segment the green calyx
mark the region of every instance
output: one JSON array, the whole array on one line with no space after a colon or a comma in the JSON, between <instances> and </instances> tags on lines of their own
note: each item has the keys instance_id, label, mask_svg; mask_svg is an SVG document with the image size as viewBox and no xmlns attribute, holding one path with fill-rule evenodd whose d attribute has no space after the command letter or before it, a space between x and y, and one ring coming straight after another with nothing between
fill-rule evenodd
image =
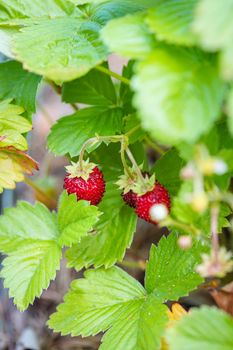
<instances>
[{"instance_id":1,"label":"green calyx","mask_svg":"<svg viewBox=\"0 0 233 350\"><path fill-rule=\"evenodd\" d=\"M150 176L147 174L143 175L139 177L137 172L136 172L134 167L133 166L130 170L131 178L126 172L125 174L120 176L118 181L115 183L120 187L118 188L122 189L124 194L128 193L131 189L135 194L142 195L152 190L153 190L155 182L155 175Z\"/></svg>"},{"instance_id":2,"label":"green calyx","mask_svg":"<svg viewBox=\"0 0 233 350\"><path fill-rule=\"evenodd\" d=\"M65 167L68 174L69 174L68 176L69 178L73 178L80 177L86 181L88 180L89 176L92 172L96 165L97 164L89 162L89 159L88 158L86 161L82 161L82 166L80 162L76 163L75 162L71 162L71 165Z\"/></svg>"},{"instance_id":3,"label":"green calyx","mask_svg":"<svg viewBox=\"0 0 233 350\"><path fill-rule=\"evenodd\" d=\"M132 191L140 196L141 196L148 192L152 191L155 185L155 174L154 174L151 176L150 176L146 174L143 181L140 179L136 182L134 184L131 189L132 189Z\"/></svg>"}]
</instances>

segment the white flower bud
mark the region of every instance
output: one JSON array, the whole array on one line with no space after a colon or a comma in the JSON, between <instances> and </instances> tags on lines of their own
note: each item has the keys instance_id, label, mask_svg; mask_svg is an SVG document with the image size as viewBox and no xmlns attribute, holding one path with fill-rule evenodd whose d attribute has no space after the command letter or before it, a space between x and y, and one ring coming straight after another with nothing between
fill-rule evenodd
<instances>
[{"instance_id":1,"label":"white flower bud","mask_svg":"<svg viewBox=\"0 0 233 350\"><path fill-rule=\"evenodd\" d=\"M226 173L228 169L228 167L226 163L222 160L221 159L217 159L214 163L214 173L218 175L222 175Z\"/></svg>"},{"instance_id":2,"label":"white flower bud","mask_svg":"<svg viewBox=\"0 0 233 350\"><path fill-rule=\"evenodd\" d=\"M150 218L154 221L157 222L159 222L165 219L168 215L169 214L168 209L165 204L153 204L149 211Z\"/></svg>"},{"instance_id":3,"label":"white flower bud","mask_svg":"<svg viewBox=\"0 0 233 350\"><path fill-rule=\"evenodd\" d=\"M192 244L192 239L191 237L187 235L182 235L184 236L180 236L178 240L178 244L180 248L186 250L184 249L188 249L191 248Z\"/></svg>"}]
</instances>

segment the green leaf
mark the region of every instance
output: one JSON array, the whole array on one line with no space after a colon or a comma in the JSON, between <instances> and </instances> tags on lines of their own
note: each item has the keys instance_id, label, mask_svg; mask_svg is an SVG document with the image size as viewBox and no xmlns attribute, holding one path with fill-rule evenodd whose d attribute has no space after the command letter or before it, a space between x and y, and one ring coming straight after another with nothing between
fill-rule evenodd
<instances>
[{"instance_id":1,"label":"green leaf","mask_svg":"<svg viewBox=\"0 0 233 350\"><path fill-rule=\"evenodd\" d=\"M60 230L59 244L62 246L69 246L80 241L82 237L87 235L87 233L91 231L93 227L99 219L99 217L101 214L96 206L92 206L87 202L82 200L78 201L75 194L69 196L64 190L59 201L58 218L59 232Z\"/></svg>"},{"instance_id":2,"label":"green leaf","mask_svg":"<svg viewBox=\"0 0 233 350\"><path fill-rule=\"evenodd\" d=\"M22 201L18 203L16 208L10 208L5 210L4 213L0 218L0 250L5 253L8 254L12 253L26 241L56 241L59 236L56 220L56 215L52 213L41 203L37 203L33 206L26 202Z\"/></svg>"},{"instance_id":3,"label":"green leaf","mask_svg":"<svg viewBox=\"0 0 233 350\"><path fill-rule=\"evenodd\" d=\"M48 137L48 145L51 151L57 155L63 155L69 153L71 157L79 155L83 143L88 139L95 136L96 133L101 136L108 135L113 135L121 132L123 123L122 120L122 110L119 108L109 108L106 106L98 106L82 109L71 116L63 117L52 127L50 135Z\"/></svg>"},{"instance_id":4,"label":"green leaf","mask_svg":"<svg viewBox=\"0 0 233 350\"><path fill-rule=\"evenodd\" d=\"M97 22L103 26L107 24L107 22L113 19L113 18L117 18L143 10L145 7L140 0L139 1L125 0L109 0L101 4L101 3L97 4L97 2L91 5L89 10L91 15L90 19Z\"/></svg>"},{"instance_id":5,"label":"green leaf","mask_svg":"<svg viewBox=\"0 0 233 350\"><path fill-rule=\"evenodd\" d=\"M196 265L200 262L201 247L197 244L187 250L180 249L177 243L177 235L173 233L166 238L162 237L157 247L152 244L149 261L146 268L145 287L148 293L153 293L158 298L163 301L172 300L177 300L179 297L184 296L197 287L203 280L194 270Z\"/></svg>"},{"instance_id":6,"label":"green leaf","mask_svg":"<svg viewBox=\"0 0 233 350\"><path fill-rule=\"evenodd\" d=\"M198 34L201 44L206 50L215 51L221 48L222 52L220 58L220 64L222 72L223 77L227 79L232 79L233 77L232 61L233 55L233 46L232 41L233 29L232 14L233 8L233 4L231 0L225 0L221 1L215 0L203 0L199 2L196 12L196 16L194 21L193 26L194 31Z\"/></svg>"},{"instance_id":7,"label":"green leaf","mask_svg":"<svg viewBox=\"0 0 233 350\"><path fill-rule=\"evenodd\" d=\"M83 77L67 83L63 84L62 93L62 98L64 102L71 103L81 103L89 105L103 106L116 105L117 102L116 93L113 82L109 76L95 69L93 69Z\"/></svg>"},{"instance_id":8,"label":"green leaf","mask_svg":"<svg viewBox=\"0 0 233 350\"><path fill-rule=\"evenodd\" d=\"M23 117L19 115L25 111L22 107L11 104L9 100L5 100L0 103L0 137L1 135L0 143L0 147L14 146L16 148L20 150L27 150L27 142L25 138L22 134L27 132L31 130L32 126L30 122Z\"/></svg>"},{"instance_id":9,"label":"green leaf","mask_svg":"<svg viewBox=\"0 0 233 350\"><path fill-rule=\"evenodd\" d=\"M29 112L35 112L35 103L37 90L41 77L35 75L24 70L21 64L15 61L8 61L0 64L0 99L8 99L6 98L14 99L16 103L21 106Z\"/></svg>"},{"instance_id":10,"label":"green leaf","mask_svg":"<svg viewBox=\"0 0 233 350\"><path fill-rule=\"evenodd\" d=\"M59 82L72 80L86 74L91 68L105 60L107 52L100 39L98 33L100 29L100 25L94 22L85 22L81 19L65 17L42 21L38 24L31 26L22 29L20 33L14 36L14 50L17 60L21 61L26 69L45 76L48 78Z\"/></svg>"},{"instance_id":11,"label":"green leaf","mask_svg":"<svg viewBox=\"0 0 233 350\"><path fill-rule=\"evenodd\" d=\"M228 127L231 134L233 137L233 87L232 87L229 93L227 101L227 106L228 122Z\"/></svg>"},{"instance_id":12,"label":"green leaf","mask_svg":"<svg viewBox=\"0 0 233 350\"><path fill-rule=\"evenodd\" d=\"M69 333L73 336L80 335L84 336L93 335L106 330L123 314L126 316L127 310L132 308L136 303L136 306L141 306L147 294L141 284L125 272L119 268L114 267L110 269L89 270L84 273L85 279L74 280L71 285L71 289L64 299L64 303L58 306L56 313L52 315L48 323L56 332L61 332L62 336Z\"/></svg>"},{"instance_id":13,"label":"green leaf","mask_svg":"<svg viewBox=\"0 0 233 350\"><path fill-rule=\"evenodd\" d=\"M150 28L150 30L154 32L159 40L164 40L172 44L191 45L195 44L195 36L192 32L191 28L191 24L193 20L193 13L198 0L175 0L177 1L169 0L155 0L153 5L153 9L150 9L147 16L146 21Z\"/></svg>"},{"instance_id":14,"label":"green leaf","mask_svg":"<svg viewBox=\"0 0 233 350\"><path fill-rule=\"evenodd\" d=\"M134 100L134 104L138 108L144 128L157 140L165 144L171 145L186 141L193 144L203 133L208 131L215 120L219 117L221 104L223 96L224 86L218 77L217 67L214 58L195 49L171 48L157 49L145 60L137 65L137 73L133 81L133 87L136 93Z\"/></svg>"},{"instance_id":15,"label":"green leaf","mask_svg":"<svg viewBox=\"0 0 233 350\"><path fill-rule=\"evenodd\" d=\"M97 267L103 266L108 267L114 265L116 261L120 261L124 258L125 251L131 244L136 227L137 218L132 209L125 205L120 195L120 192L113 183L108 181L106 188L106 193L103 200L99 206L99 210L103 213L95 227L96 234L92 236L84 237L80 243L74 246L67 251L66 256L68 260L68 267L74 267L78 270L93 265Z\"/></svg>"},{"instance_id":16,"label":"green leaf","mask_svg":"<svg viewBox=\"0 0 233 350\"><path fill-rule=\"evenodd\" d=\"M156 178L156 179L164 185L170 194L171 195L176 195L179 190L180 187L182 182L180 176L180 172L182 168L184 165L184 161L180 157L176 149L172 148L174 149L172 149L168 151L157 160L154 167L152 168L151 172L155 172Z\"/></svg>"},{"instance_id":17,"label":"green leaf","mask_svg":"<svg viewBox=\"0 0 233 350\"><path fill-rule=\"evenodd\" d=\"M193 309L191 313L183 317L179 321L175 323L173 327L168 330L167 336L167 340L169 344L169 349L174 350L179 350L183 349L192 350L231 350L233 347L233 319L227 314L217 308L204 306L200 309Z\"/></svg>"},{"instance_id":18,"label":"green leaf","mask_svg":"<svg viewBox=\"0 0 233 350\"><path fill-rule=\"evenodd\" d=\"M154 36L152 35L144 22L144 16L140 14L136 14L134 15L129 15L122 18L112 20L106 25L102 31L102 37L104 41L111 51L123 56L123 57L130 58L140 59L145 57L156 46L156 42Z\"/></svg>"},{"instance_id":19,"label":"green leaf","mask_svg":"<svg viewBox=\"0 0 233 350\"><path fill-rule=\"evenodd\" d=\"M116 267L106 270L102 269L96 270L90 270L84 273L85 279L76 280L71 284L71 289L65 297L64 304L59 306L56 313L52 315L48 323L51 328L63 334L80 335L84 336L93 335L103 331L107 331L102 340L103 342L99 349L118 350L133 350L158 349L160 344L160 338L166 323L167 323L166 306L162 305L152 296L147 297L144 288L134 279L125 272Z\"/></svg>"},{"instance_id":20,"label":"green leaf","mask_svg":"<svg viewBox=\"0 0 233 350\"><path fill-rule=\"evenodd\" d=\"M140 308L138 307L133 307L129 317L123 317L117 322L114 325L104 336L102 340L102 345L100 346L100 350L136 350L160 349L161 336L167 321L166 306L161 304L153 295L149 295Z\"/></svg>"},{"instance_id":21,"label":"green leaf","mask_svg":"<svg viewBox=\"0 0 233 350\"><path fill-rule=\"evenodd\" d=\"M43 18L48 19L58 17L62 17L67 15L71 15L75 11L77 11L74 5L70 1L62 0L42 0L44 1L37 0L33 0L33 2L30 0L0 0L0 23L8 21L12 24L15 23L14 20L22 20L22 21L28 18Z\"/></svg>"},{"instance_id":22,"label":"green leaf","mask_svg":"<svg viewBox=\"0 0 233 350\"><path fill-rule=\"evenodd\" d=\"M19 32L18 31L16 28L6 27L0 27L0 52L6 56L11 58L15 57L14 56L11 49L12 45L12 39L15 34Z\"/></svg>"},{"instance_id":23,"label":"green leaf","mask_svg":"<svg viewBox=\"0 0 233 350\"><path fill-rule=\"evenodd\" d=\"M4 287L9 289L9 296L13 298L15 303L19 310L23 311L34 301L35 297L39 297L44 289L47 289L51 280L55 279L56 271L59 269L61 256L61 248L53 241L47 241L40 240L36 241L28 242L23 246L22 246L3 260L3 268L0 275L4 280Z\"/></svg>"},{"instance_id":24,"label":"green leaf","mask_svg":"<svg viewBox=\"0 0 233 350\"><path fill-rule=\"evenodd\" d=\"M35 297L39 297L44 289L48 287L50 280L54 278L60 262L61 254L61 247L56 243L58 236L58 230L56 216L50 212L44 205L37 203L33 206L25 202L19 202L17 207L5 210L4 215L0 217L0 250L8 255L4 260L1 275L4 279L4 286L9 289L9 295L14 298L14 302L20 310L24 310L34 301Z\"/></svg>"}]
</instances>

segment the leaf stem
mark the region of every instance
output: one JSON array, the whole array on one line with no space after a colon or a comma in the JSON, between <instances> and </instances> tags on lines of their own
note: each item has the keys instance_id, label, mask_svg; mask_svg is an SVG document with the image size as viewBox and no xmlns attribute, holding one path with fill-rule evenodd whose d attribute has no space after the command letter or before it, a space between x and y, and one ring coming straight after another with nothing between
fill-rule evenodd
<instances>
[{"instance_id":1,"label":"leaf stem","mask_svg":"<svg viewBox=\"0 0 233 350\"><path fill-rule=\"evenodd\" d=\"M141 125L142 124L138 124L138 125L131 129L126 133L125 132L125 136L129 137L131 135L139 129L140 129Z\"/></svg>"},{"instance_id":2,"label":"leaf stem","mask_svg":"<svg viewBox=\"0 0 233 350\"><path fill-rule=\"evenodd\" d=\"M134 268L139 269L144 271L146 267L146 265L145 261L141 260L139 261L135 261L123 260L122 262L118 262L118 264L127 268Z\"/></svg>"},{"instance_id":3,"label":"leaf stem","mask_svg":"<svg viewBox=\"0 0 233 350\"><path fill-rule=\"evenodd\" d=\"M198 235L200 233L199 230L192 225L190 223L189 225L184 223L182 223L176 220L171 217L167 217L164 221L161 222L161 226L173 226L179 228L184 231L187 232L189 232L195 235Z\"/></svg>"},{"instance_id":4,"label":"leaf stem","mask_svg":"<svg viewBox=\"0 0 233 350\"><path fill-rule=\"evenodd\" d=\"M163 150L162 147L161 147L157 144L152 141L148 136L145 136L144 138L148 145L152 148L157 152L162 155L166 153L167 152Z\"/></svg>"},{"instance_id":5,"label":"leaf stem","mask_svg":"<svg viewBox=\"0 0 233 350\"><path fill-rule=\"evenodd\" d=\"M56 85L53 81L49 80L47 80L48 84L52 87L57 94L61 95L62 91L60 87ZM70 103L70 104L75 111L78 111L79 109L79 107L74 103Z\"/></svg>"},{"instance_id":6,"label":"leaf stem","mask_svg":"<svg viewBox=\"0 0 233 350\"><path fill-rule=\"evenodd\" d=\"M56 208L57 203L56 202L54 199L49 196L42 190L33 182L29 179L25 177L24 182L30 187L39 195L44 199L44 201L49 203L49 207L52 208Z\"/></svg>"},{"instance_id":7,"label":"leaf stem","mask_svg":"<svg viewBox=\"0 0 233 350\"><path fill-rule=\"evenodd\" d=\"M130 85L130 80L112 71L105 67L101 66L96 66L95 69L104 73L107 75L108 75L118 80L127 85Z\"/></svg>"}]
</instances>

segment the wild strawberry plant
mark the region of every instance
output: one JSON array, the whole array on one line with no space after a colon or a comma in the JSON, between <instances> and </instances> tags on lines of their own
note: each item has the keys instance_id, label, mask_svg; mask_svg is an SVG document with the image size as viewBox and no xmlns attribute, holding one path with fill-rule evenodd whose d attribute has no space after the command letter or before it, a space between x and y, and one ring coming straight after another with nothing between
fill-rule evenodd
<instances>
[{"instance_id":1,"label":"wild strawberry plant","mask_svg":"<svg viewBox=\"0 0 233 350\"><path fill-rule=\"evenodd\" d=\"M232 243L226 247L219 236L227 226L230 233L230 217L233 207L231 181L233 170L233 65L233 0L227 0L108 0L45 0L0 0L0 50L4 58L0 66L0 190L9 189L39 168L38 163L27 154L28 146L26 135L32 128L38 87L41 81L52 86L60 94L62 101L73 105L74 113L63 117L52 127L48 139L48 150L58 156L66 156L68 161L63 192L60 196L56 211L51 211L42 203L29 204L20 200L15 208L7 209L0 218L0 250L5 256L1 273L5 285L19 310L27 309L55 277L63 254L67 260L67 268L86 269L83 278L73 281L62 303L48 321L48 326L56 332L84 337L104 332L100 350L201 349L233 349L233 320L228 314L215 308L206 306L187 313L176 306L170 311L168 302L178 300L201 286L206 279L232 278L233 263L231 252ZM143 285L118 266L132 242L138 218L168 229L169 234L150 249ZM126 63L120 75L109 68L108 57L112 53L124 58ZM148 146L160 155L154 163L148 162L147 150Z\"/></svg>"}]
</instances>

